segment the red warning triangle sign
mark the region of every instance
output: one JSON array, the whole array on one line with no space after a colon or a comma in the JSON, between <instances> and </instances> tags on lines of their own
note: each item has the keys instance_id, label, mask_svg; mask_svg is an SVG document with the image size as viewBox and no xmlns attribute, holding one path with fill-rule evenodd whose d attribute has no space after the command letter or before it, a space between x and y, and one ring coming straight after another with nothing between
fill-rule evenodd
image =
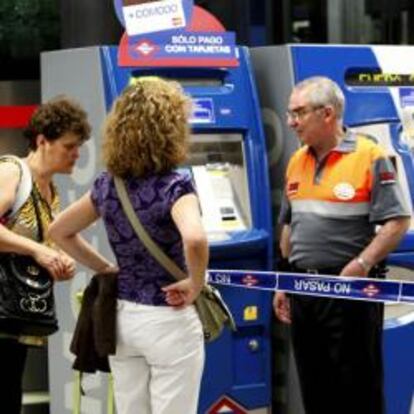
<instances>
[{"instance_id":1,"label":"red warning triangle sign","mask_svg":"<svg viewBox=\"0 0 414 414\"><path fill-rule=\"evenodd\" d=\"M222 397L216 402L207 410L206 414L247 414L247 410L230 398L228 397Z\"/></svg>"}]
</instances>

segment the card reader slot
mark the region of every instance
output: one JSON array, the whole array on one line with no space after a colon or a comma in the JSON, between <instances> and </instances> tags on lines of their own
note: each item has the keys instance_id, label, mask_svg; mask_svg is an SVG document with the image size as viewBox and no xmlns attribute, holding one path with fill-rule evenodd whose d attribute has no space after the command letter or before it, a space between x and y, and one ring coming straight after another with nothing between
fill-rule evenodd
<instances>
[{"instance_id":1,"label":"card reader slot","mask_svg":"<svg viewBox=\"0 0 414 414\"><path fill-rule=\"evenodd\" d=\"M180 68L181 71L159 68L158 73L160 77L177 82L186 87L222 87L225 83L225 79L228 73L228 71L224 69L202 68L193 68L189 69L185 68ZM153 70L143 70L142 69L131 72L131 79L137 79L144 76L153 76Z\"/></svg>"},{"instance_id":2,"label":"card reader slot","mask_svg":"<svg viewBox=\"0 0 414 414\"><path fill-rule=\"evenodd\" d=\"M235 221L237 219L236 216L222 216L221 220L224 221Z\"/></svg>"}]
</instances>

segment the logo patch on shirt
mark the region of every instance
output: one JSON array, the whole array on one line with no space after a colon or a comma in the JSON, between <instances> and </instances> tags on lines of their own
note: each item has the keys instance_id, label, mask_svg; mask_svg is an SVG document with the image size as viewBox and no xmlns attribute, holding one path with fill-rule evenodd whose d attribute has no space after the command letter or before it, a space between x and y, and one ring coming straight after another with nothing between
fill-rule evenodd
<instances>
[{"instance_id":1,"label":"logo patch on shirt","mask_svg":"<svg viewBox=\"0 0 414 414\"><path fill-rule=\"evenodd\" d=\"M288 183L287 188L287 193L288 195L292 195L297 193L299 188L299 182L290 182L292 183Z\"/></svg>"},{"instance_id":2,"label":"logo patch on shirt","mask_svg":"<svg viewBox=\"0 0 414 414\"><path fill-rule=\"evenodd\" d=\"M395 172L391 171L382 171L384 172L380 172L379 175L380 184L391 184L396 182Z\"/></svg>"},{"instance_id":3,"label":"logo patch on shirt","mask_svg":"<svg viewBox=\"0 0 414 414\"><path fill-rule=\"evenodd\" d=\"M340 200L350 200L354 197L356 192L354 187L349 183L343 182L344 183L339 183L334 187L333 192L336 197Z\"/></svg>"}]
</instances>

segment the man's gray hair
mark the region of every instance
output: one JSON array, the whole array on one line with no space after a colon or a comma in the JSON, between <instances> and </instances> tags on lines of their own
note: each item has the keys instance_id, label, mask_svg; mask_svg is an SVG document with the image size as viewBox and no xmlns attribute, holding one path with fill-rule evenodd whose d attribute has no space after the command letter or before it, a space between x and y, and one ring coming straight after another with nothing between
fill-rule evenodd
<instances>
[{"instance_id":1,"label":"man's gray hair","mask_svg":"<svg viewBox=\"0 0 414 414\"><path fill-rule=\"evenodd\" d=\"M331 105L334 107L336 114L338 120L342 120L345 107L345 98L341 89L337 83L326 77L317 76L306 79L298 83L294 88L295 91L306 91L310 106L322 106Z\"/></svg>"}]
</instances>

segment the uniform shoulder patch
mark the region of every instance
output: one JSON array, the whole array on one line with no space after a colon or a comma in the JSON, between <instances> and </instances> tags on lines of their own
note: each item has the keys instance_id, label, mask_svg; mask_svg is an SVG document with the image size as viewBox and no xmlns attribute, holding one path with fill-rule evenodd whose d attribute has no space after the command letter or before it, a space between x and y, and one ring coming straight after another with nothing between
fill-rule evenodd
<instances>
[{"instance_id":1,"label":"uniform shoulder patch","mask_svg":"<svg viewBox=\"0 0 414 414\"><path fill-rule=\"evenodd\" d=\"M292 195L298 192L299 186L299 182L289 182L287 185L287 193L288 195Z\"/></svg>"}]
</instances>

